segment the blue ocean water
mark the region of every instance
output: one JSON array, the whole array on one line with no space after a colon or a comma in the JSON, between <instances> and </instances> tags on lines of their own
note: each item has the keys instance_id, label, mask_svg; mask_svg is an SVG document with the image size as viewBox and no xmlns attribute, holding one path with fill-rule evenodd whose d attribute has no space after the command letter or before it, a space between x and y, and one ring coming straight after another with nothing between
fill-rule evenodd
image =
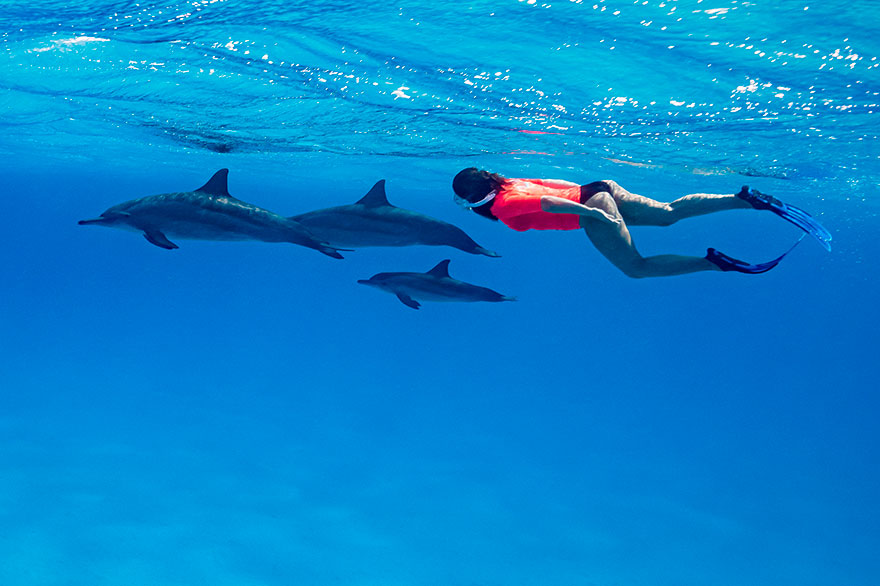
<instances>
[{"instance_id":1,"label":"blue ocean water","mask_svg":"<svg viewBox=\"0 0 880 586\"><path fill-rule=\"evenodd\" d=\"M401 2L190 0L92 2L7 0L0 5L0 169L3 173L0 263L0 577L2 585L690 585L875 585L880 583L880 432L878 428L878 245L880 10L870 1L664 0ZM515 232L458 209L451 201L451 177L470 165L512 176L557 178L584 183L609 177L635 192L668 201L692 192L729 193L747 183L811 212L833 231L833 251L806 240L777 268L762 276L704 273L666 279L629 280L602 258L580 232ZM76 225L115 203L150 194L193 189L227 167L231 194L285 215L354 202L382 178L392 203L454 223L503 257L494 259L436 247L366 248L334 261L305 248L278 244L181 241L179 251L159 250L136 234ZM642 253L704 254L708 245L754 262L777 256L798 237L797 229L770 214L739 210L632 232ZM381 271L425 271L448 257L452 276L519 297L517 303L425 304L419 312L355 282Z\"/></svg>"}]
</instances>

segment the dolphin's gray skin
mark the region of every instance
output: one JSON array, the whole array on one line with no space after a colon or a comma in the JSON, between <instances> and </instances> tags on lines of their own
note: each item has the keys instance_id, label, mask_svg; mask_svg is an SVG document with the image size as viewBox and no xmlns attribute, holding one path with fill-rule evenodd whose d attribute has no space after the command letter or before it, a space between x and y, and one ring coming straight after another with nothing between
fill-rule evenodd
<instances>
[{"instance_id":1,"label":"dolphin's gray skin","mask_svg":"<svg viewBox=\"0 0 880 586\"><path fill-rule=\"evenodd\" d=\"M379 180L367 194L354 204L322 209L291 217L301 223L318 238L326 241L337 247L352 248L380 246L443 245L450 246L469 253L496 257L501 256L479 245L460 228L420 213L396 207L389 203L385 191L385 180Z\"/></svg>"},{"instance_id":2,"label":"dolphin's gray skin","mask_svg":"<svg viewBox=\"0 0 880 586\"><path fill-rule=\"evenodd\" d=\"M406 272L397 272L379 273L366 280L358 280L359 284L372 286L396 295L401 302L414 309L419 309L420 305L416 298L426 301L449 302L472 302L483 301L490 302L515 301L515 298L502 295L493 290L454 279L449 276L448 267L450 260L442 261L426 273Z\"/></svg>"},{"instance_id":3,"label":"dolphin's gray skin","mask_svg":"<svg viewBox=\"0 0 880 586\"><path fill-rule=\"evenodd\" d=\"M168 250L179 248L169 238L228 241L239 240L254 240L268 242L288 242L312 248L334 258L343 258L337 249L315 237L298 222L234 198L229 194L227 186L228 169L221 169L202 187L194 191L169 193L144 197L119 204L103 212L99 218L79 221L79 225L98 225L138 231L152 244Z\"/></svg>"}]
</instances>

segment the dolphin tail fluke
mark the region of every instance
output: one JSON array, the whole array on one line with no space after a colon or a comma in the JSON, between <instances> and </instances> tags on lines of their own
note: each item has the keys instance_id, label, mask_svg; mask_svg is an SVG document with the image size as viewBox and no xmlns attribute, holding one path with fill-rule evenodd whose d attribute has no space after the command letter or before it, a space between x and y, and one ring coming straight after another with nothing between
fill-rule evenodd
<instances>
[{"instance_id":1,"label":"dolphin tail fluke","mask_svg":"<svg viewBox=\"0 0 880 586\"><path fill-rule=\"evenodd\" d=\"M339 249L326 244L320 243L314 247L315 249L324 254L333 258L338 259L345 259L339 251L350 251L350 249Z\"/></svg>"},{"instance_id":2,"label":"dolphin tail fluke","mask_svg":"<svg viewBox=\"0 0 880 586\"><path fill-rule=\"evenodd\" d=\"M481 254L489 257L496 258L502 257L496 252L487 249L479 246L472 251L476 254Z\"/></svg>"},{"instance_id":3,"label":"dolphin tail fluke","mask_svg":"<svg viewBox=\"0 0 880 586\"><path fill-rule=\"evenodd\" d=\"M340 251L351 251L347 249L338 248L325 241L323 241L317 238L296 220L288 218L291 230L288 235L289 239L286 241L314 249L332 258L341 259L345 258L340 253Z\"/></svg>"},{"instance_id":4,"label":"dolphin tail fluke","mask_svg":"<svg viewBox=\"0 0 880 586\"><path fill-rule=\"evenodd\" d=\"M431 244L448 245L468 253L478 255L484 255L490 257L497 258L501 255L480 245L460 229L454 226L449 226L452 230L451 234L447 233L447 238L433 242Z\"/></svg>"}]
</instances>

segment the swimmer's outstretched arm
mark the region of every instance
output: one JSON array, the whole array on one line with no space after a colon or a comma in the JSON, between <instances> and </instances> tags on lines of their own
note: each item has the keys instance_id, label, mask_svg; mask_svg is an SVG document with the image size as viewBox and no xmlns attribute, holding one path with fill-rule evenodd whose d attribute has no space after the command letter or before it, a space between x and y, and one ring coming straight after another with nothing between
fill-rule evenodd
<instances>
[{"instance_id":1,"label":"swimmer's outstretched arm","mask_svg":"<svg viewBox=\"0 0 880 586\"><path fill-rule=\"evenodd\" d=\"M621 219L615 218L601 209L589 207L574 201L553 196L541 196L541 209L545 212L574 214L585 217L594 218L612 224L619 224Z\"/></svg>"}]
</instances>

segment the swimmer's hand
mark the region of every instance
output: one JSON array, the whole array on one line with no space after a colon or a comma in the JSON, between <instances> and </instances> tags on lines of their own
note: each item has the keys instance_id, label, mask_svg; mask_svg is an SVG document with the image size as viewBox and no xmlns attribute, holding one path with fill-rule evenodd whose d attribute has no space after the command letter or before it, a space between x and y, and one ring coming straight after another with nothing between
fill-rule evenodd
<instances>
[{"instance_id":1,"label":"swimmer's hand","mask_svg":"<svg viewBox=\"0 0 880 586\"><path fill-rule=\"evenodd\" d=\"M622 222L620 219L613 216L598 208L590 207L568 199L551 196L541 196L541 210L553 213L568 213L599 220L609 224L618 225Z\"/></svg>"}]
</instances>

